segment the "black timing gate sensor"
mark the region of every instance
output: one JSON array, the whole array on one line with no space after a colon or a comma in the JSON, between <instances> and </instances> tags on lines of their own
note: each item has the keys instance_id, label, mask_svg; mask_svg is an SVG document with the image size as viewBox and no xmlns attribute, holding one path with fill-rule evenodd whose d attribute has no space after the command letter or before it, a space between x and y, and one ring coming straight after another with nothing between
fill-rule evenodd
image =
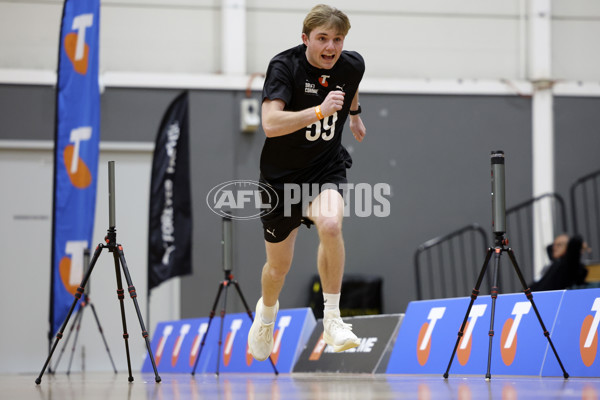
<instances>
[{"instance_id":1,"label":"black timing gate sensor","mask_svg":"<svg viewBox=\"0 0 600 400\"><path fill-rule=\"evenodd\" d=\"M505 157L503 151L491 151L491 187L492 209L492 226L494 234L504 234L506 231L505 200Z\"/></svg>"}]
</instances>

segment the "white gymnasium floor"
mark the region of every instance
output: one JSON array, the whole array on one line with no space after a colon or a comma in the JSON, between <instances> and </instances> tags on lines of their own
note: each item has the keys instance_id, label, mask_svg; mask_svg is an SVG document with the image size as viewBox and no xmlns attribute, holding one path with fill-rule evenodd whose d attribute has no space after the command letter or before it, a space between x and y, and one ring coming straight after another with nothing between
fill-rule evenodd
<instances>
[{"instance_id":1,"label":"white gymnasium floor","mask_svg":"<svg viewBox=\"0 0 600 400\"><path fill-rule=\"evenodd\" d=\"M35 384L36 374L0 375L0 399L21 400L111 400L115 399L134 400L146 399L151 400L221 399L225 400L248 399L257 400L261 399L360 400L403 399L435 400L454 399L468 400L489 399L505 400L528 399L542 400L549 399L571 399L600 400L600 379L584 378L556 378L492 376L491 381L486 381L483 376L451 376L446 381L441 376L346 374L258 374L224 374L216 375L163 374L161 383L155 383L153 374L134 374L134 381L129 384L126 373L81 373L44 375L40 385Z\"/></svg>"}]
</instances>

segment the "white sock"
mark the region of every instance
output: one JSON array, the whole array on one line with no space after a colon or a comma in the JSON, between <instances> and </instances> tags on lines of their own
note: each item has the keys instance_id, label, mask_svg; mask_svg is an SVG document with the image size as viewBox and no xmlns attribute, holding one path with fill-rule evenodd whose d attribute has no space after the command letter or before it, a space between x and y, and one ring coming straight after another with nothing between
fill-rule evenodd
<instances>
[{"instance_id":1,"label":"white sock","mask_svg":"<svg viewBox=\"0 0 600 400\"><path fill-rule=\"evenodd\" d=\"M276 316L276 305L272 306L265 306L263 301L261 316L261 319L264 325L265 324L269 324L273 323Z\"/></svg>"},{"instance_id":2,"label":"white sock","mask_svg":"<svg viewBox=\"0 0 600 400\"><path fill-rule=\"evenodd\" d=\"M323 292L324 304L324 311L334 311L338 310L339 312L339 304L341 293L334 294L324 293Z\"/></svg>"}]
</instances>

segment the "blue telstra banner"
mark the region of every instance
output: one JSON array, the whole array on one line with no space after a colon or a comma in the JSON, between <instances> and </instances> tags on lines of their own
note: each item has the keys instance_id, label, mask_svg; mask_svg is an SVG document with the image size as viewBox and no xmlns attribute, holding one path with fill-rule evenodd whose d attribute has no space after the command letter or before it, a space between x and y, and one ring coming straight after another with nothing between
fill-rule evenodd
<instances>
[{"instance_id":1,"label":"blue telstra banner","mask_svg":"<svg viewBox=\"0 0 600 400\"><path fill-rule=\"evenodd\" d=\"M600 288L566 291L558 314L556 332L552 337L564 367L571 377L600 377L600 354L598 354L598 342L600 319ZM562 371L556 359L552 353L548 352L542 373L543 376L562 376Z\"/></svg>"},{"instance_id":2,"label":"blue telstra banner","mask_svg":"<svg viewBox=\"0 0 600 400\"><path fill-rule=\"evenodd\" d=\"M471 298L455 298L438 300L411 302L408 307L386 373L443 374L448 366L469 302ZM544 361L554 357L553 353L549 352L549 344L530 302L523 293L499 295L496 302L492 351L491 375L541 375ZM470 311L465 329L450 370L449 374L486 374L491 313L491 296L479 296ZM558 311L561 307L564 291L535 292L533 298L546 328L552 336L557 329L556 323ZM556 345L561 356L567 352L565 347Z\"/></svg>"},{"instance_id":3,"label":"blue telstra banner","mask_svg":"<svg viewBox=\"0 0 600 400\"><path fill-rule=\"evenodd\" d=\"M53 217L52 266L50 314L51 335L55 334L64 320L74 299L73 295L81 282L84 270L83 251L91 246L95 210L100 131L100 99L98 77L100 0L66 0L64 4L59 46L56 111Z\"/></svg>"},{"instance_id":4,"label":"blue telstra banner","mask_svg":"<svg viewBox=\"0 0 600 400\"><path fill-rule=\"evenodd\" d=\"M410 302L405 313L386 372L393 374L399 373L420 374L442 374L447 367L458 332L470 299L466 298L454 298L441 300L417 301ZM477 316L471 324L471 329L465 336L468 343L472 340L474 330L486 324L479 317L484 306L478 297L476 312ZM465 352L465 358L470 358L470 347L467 355Z\"/></svg>"},{"instance_id":5,"label":"blue telstra banner","mask_svg":"<svg viewBox=\"0 0 600 400\"><path fill-rule=\"evenodd\" d=\"M247 338L252 322L246 313L226 314L223 323L222 338L219 338L221 320L219 316L214 317L208 330L209 318L188 319L158 323L154 332L151 345L159 373L191 373L198 357L203 339L205 343L197 363L196 373L213 373L217 371L217 361L219 366L219 372L234 372L238 373L255 372L273 373L273 368L269 360L260 362L253 359L247 348ZM290 373L292 369L316 325L316 321L310 308L300 308L298 309L283 309L278 312L274 330L274 346L271 358L280 373ZM142 367L142 372L152 372L152 367L147 356Z\"/></svg>"}]
</instances>

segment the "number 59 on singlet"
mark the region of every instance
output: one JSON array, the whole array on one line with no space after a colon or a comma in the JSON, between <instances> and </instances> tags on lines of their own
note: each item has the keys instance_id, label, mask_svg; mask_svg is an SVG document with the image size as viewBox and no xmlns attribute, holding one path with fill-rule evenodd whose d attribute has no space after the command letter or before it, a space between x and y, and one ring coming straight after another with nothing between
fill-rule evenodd
<instances>
[{"instance_id":1,"label":"number 59 on singlet","mask_svg":"<svg viewBox=\"0 0 600 400\"><path fill-rule=\"evenodd\" d=\"M321 136L323 140L327 141L331 140L334 136L335 132L335 125L338 118L338 113L336 112L331 116L327 117L312 124L307 126L306 133L306 139L310 141L317 141Z\"/></svg>"}]
</instances>

